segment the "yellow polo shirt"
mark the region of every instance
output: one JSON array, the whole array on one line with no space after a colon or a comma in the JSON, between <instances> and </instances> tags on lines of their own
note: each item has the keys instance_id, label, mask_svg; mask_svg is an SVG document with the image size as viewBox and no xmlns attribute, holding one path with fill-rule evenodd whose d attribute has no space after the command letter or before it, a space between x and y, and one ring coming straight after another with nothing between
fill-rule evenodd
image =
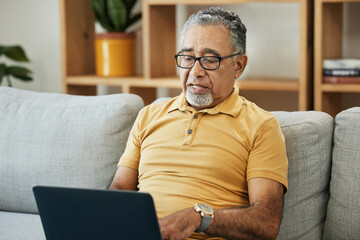
<instances>
[{"instance_id":1,"label":"yellow polo shirt","mask_svg":"<svg viewBox=\"0 0 360 240\"><path fill-rule=\"evenodd\" d=\"M148 105L140 111L132 129L125 151L120 160L118 166L125 166L138 170L138 191L150 193L153 197L158 217L161 218L180 210L191 207L196 203L204 203L216 209L236 207L249 205L247 182L249 179L259 177L272 179L282 184L287 190L287 173L288 165L283 134L275 117L239 95L239 90L235 87L233 93L225 100L213 108L197 111L188 105L183 94L168 101Z\"/></svg>"}]
</instances>

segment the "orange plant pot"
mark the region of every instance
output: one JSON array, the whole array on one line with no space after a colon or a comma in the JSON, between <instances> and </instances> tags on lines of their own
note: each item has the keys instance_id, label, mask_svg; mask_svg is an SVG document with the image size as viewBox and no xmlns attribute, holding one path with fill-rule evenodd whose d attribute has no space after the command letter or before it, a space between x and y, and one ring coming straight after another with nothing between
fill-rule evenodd
<instances>
[{"instance_id":1,"label":"orange plant pot","mask_svg":"<svg viewBox=\"0 0 360 240\"><path fill-rule=\"evenodd\" d=\"M136 35L133 33L100 33L95 35L95 48L96 70L96 74L100 76L129 76L135 74L135 59Z\"/></svg>"}]
</instances>

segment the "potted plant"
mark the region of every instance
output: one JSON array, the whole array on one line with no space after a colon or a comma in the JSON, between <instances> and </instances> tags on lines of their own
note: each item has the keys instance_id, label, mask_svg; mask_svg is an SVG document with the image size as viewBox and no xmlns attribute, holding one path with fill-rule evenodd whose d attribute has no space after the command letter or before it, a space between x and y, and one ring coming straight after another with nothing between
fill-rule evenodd
<instances>
[{"instance_id":1,"label":"potted plant","mask_svg":"<svg viewBox=\"0 0 360 240\"><path fill-rule=\"evenodd\" d=\"M31 71L28 69L24 67L18 66L8 66L4 63L0 63L0 85L1 85L4 78L6 78L8 86L11 87L12 85L11 81L11 77L24 81L32 81L32 77L30 77L30 75ZM3 55L12 60L20 62L30 62L21 46L6 46L0 45L0 57Z\"/></svg>"},{"instance_id":2,"label":"potted plant","mask_svg":"<svg viewBox=\"0 0 360 240\"><path fill-rule=\"evenodd\" d=\"M108 33L95 33L95 47L96 69L97 75L106 76L127 76L135 74L135 63L136 37L135 33L127 33L126 30L141 18L141 13L133 14L132 11L137 1L138 0L92 0L92 6L96 20Z\"/></svg>"}]
</instances>

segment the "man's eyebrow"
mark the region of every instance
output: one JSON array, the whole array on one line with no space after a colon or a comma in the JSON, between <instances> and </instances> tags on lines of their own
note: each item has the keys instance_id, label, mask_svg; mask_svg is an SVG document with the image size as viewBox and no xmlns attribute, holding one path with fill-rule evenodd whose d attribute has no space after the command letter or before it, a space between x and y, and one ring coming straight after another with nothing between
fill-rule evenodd
<instances>
[{"instance_id":1,"label":"man's eyebrow","mask_svg":"<svg viewBox=\"0 0 360 240\"><path fill-rule=\"evenodd\" d=\"M206 49L202 50L203 53L212 54L216 56L220 56L219 52L213 49L208 48L204 48ZM192 52L195 50L192 48L184 48L180 50L178 54L181 54L187 52Z\"/></svg>"},{"instance_id":2,"label":"man's eyebrow","mask_svg":"<svg viewBox=\"0 0 360 240\"><path fill-rule=\"evenodd\" d=\"M220 56L219 52L213 49L206 48L202 51L205 53L207 53L212 54L216 56Z\"/></svg>"},{"instance_id":3,"label":"man's eyebrow","mask_svg":"<svg viewBox=\"0 0 360 240\"><path fill-rule=\"evenodd\" d=\"M180 50L178 54L180 54L186 52L191 52L194 50L191 48L184 48Z\"/></svg>"}]
</instances>

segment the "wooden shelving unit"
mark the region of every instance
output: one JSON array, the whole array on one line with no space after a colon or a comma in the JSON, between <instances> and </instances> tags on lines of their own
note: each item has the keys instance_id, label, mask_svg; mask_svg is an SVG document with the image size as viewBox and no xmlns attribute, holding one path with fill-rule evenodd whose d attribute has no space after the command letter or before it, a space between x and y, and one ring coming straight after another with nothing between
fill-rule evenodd
<instances>
[{"instance_id":1,"label":"wooden shelving unit","mask_svg":"<svg viewBox=\"0 0 360 240\"><path fill-rule=\"evenodd\" d=\"M181 89L181 85L176 74L176 68L173 55L176 51L176 4L195 5L209 5L240 4L252 2L282 2L299 4L300 26L299 32L300 40L300 56L299 77L295 79L275 79L268 76L237 81L236 85L242 90L258 91L285 91L298 93L298 110L309 110L312 106L312 8L310 0L190 0L142 0L142 7L143 15L142 19L143 29L143 75L139 76L120 78L115 77L109 78L95 76L94 55L94 21L91 8L90 0L60 0L62 48L62 59L63 89L64 93L90 95L96 94L96 85L120 86L123 93L134 93L140 95L147 104L156 99L156 89L160 87Z\"/></svg>"},{"instance_id":2,"label":"wooden shelving unit","mask_svg":"<svg viewBox=\"0 0 360 240\"><path fill-rule=\"evenodd\" d=\"M339 59L343 57L343 8L344 3L356 2L360 2L360 0L315 0L315 30L314 55L315 59L314 64L314 99L315 103L314 106L315 110L326 112L333 116L345 109L344 108L342 102L343 94L350 93L360 93L360 84L334 84L322 83L323 71L323 59Z\"/></svg>"}]
</instances>

